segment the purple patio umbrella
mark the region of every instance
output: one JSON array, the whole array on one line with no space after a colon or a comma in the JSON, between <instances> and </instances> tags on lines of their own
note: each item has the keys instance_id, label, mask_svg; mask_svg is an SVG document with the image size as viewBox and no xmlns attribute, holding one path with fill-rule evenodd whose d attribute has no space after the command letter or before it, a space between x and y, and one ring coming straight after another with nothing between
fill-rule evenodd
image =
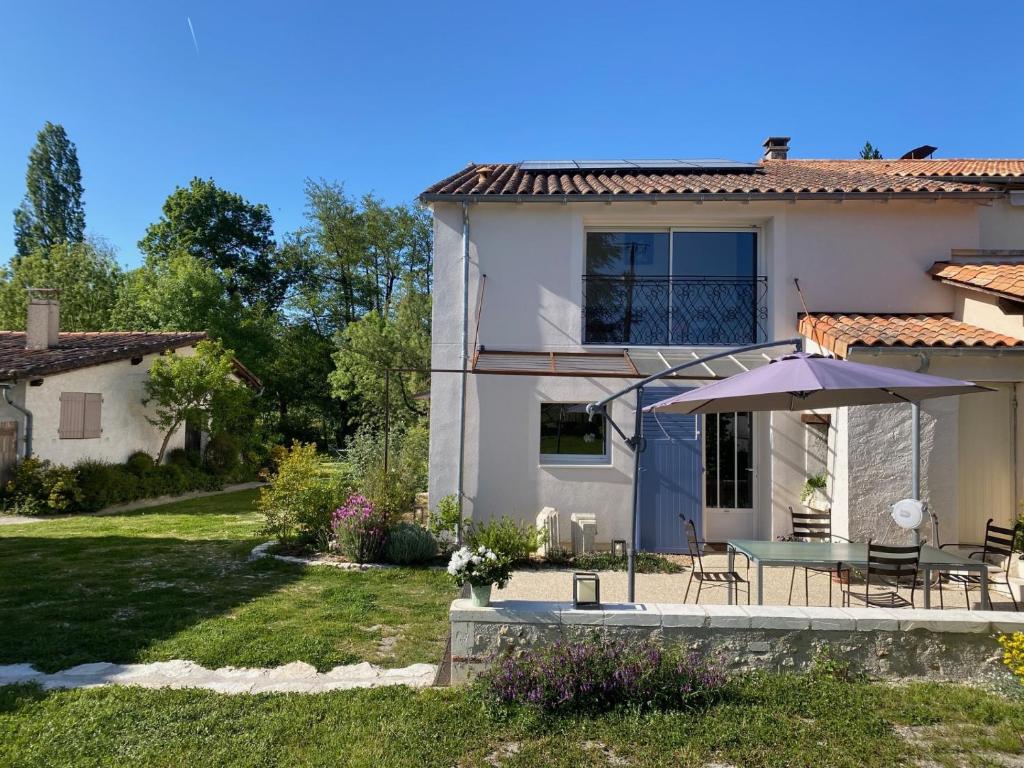
<instances>
[{"instance_id":1,"label":"purple patio umbrella","mask_svg":"<svg viewBox=\"0 0 1024 768\"><path fill-rule=\"evenodd\" d=\"M658 402L643 409L648 412L699 414L741 411L791 411L890 403L916 403L927 399L993 390L971 382L912 372L899 369L827 358L821 355L800 352L783 356L768 364Z\"/></svg>"}]
</instances>

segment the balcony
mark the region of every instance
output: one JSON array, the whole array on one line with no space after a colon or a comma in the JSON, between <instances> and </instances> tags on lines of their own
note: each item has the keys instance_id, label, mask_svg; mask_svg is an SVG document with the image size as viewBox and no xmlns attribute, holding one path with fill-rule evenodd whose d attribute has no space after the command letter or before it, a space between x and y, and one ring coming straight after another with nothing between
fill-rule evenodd
<instances>
[{"instance_id":1,"label":"balcony","mask_svg":"<svg viewBox=\"0 0 1024 768\"><path fill-rule=\"evenodd\" d=\"M722 276L658 276L654 277L585 275L583 279L583 343L629 346L732 346L755 343L767 338L767 278L762 276L750 277Z\"/></svg>"}]
</instances>

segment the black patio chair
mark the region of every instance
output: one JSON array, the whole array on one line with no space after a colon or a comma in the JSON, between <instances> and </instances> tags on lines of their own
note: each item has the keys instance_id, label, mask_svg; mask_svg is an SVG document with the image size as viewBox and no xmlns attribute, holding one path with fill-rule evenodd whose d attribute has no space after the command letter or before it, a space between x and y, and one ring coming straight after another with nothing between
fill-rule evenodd
<instances>
[{"instance_id":1,"label":"black patio chair","mask_svg":"<svg viewBox=\"0 0 1024 768\"><path fill-rule=\"evenodd\" d=\"M942 543L940 535L940 521L936 513L929 509L928 513L930 519L931 541L926 542L937 549L953 549L960 550L965 555L975 551L981 551L984 547L983 543L950 542ZM932 585L937 588L940 605L940 609L944 609L944 601L943 586L944 576L941 572L935 571L931 579Z\"/></svg>"},{"instance_id":2,"label":"black patio chair","mask_svg":"<svg viewBox=\"0 0 1024 768\"><path fill-rule=\"evenodd\" d=\"M703 548L708 542L700 540L697 535L694 523L680 515L683 520L686 534L688 552L693 564L684 597L684 604L687 600L694 578L698 583L696 598L698 604L703 585L707 583L711 586L724 586L736 596L738 601L738 594L740 585L745 585L748 605L750 604L750 585L748 580L743 578L738 572L729 570L709 570L704 567L703 558Z\"/></svg>"},{"instance_id":3,"label":"black patio chair","mask_svg":"<svg viewBox=\"0 0 1024 768\"><path fill-rule=\"evenodd\" d=\"M870 607L895 608L914 607L914 601L920 557L921 545L900 545L878 544L869 540L867 544L868 552L866 567L856 569L865 576L864 592L854 591L852 582L848 577L843 593L843 607L850 607L853 600ZM898 592L901 588L910 590L910 600L905 598ZM849 565L846 569L849 578Z\"/></svg>"},{"instance_id":4,"label":"black patio chair","mask_svg":"<svg viewBox=\"0 0 1024 768\"><path fill-rule=\"evenodd\" d=\"M989 591L993 585L1006 587L1015 610L1019 612L1019 606L1014 595L1013 587L1008 579L1014 553L1018 551L1016 543L1022 524L1018 522L1012 529L994 525L991 517L986 524L985 540L980 551L972 552L966 556L971 559L979 559L989 566L988 579ZM981 588L981 577L978 573L950 571L941 576L947 583L963 585L967 609L971 608L969 591L974 588ZM994 580L1001 575L1002 581Z\"/></svg>"},{"instance_id":5,"label":"black patio chair","mask_svg":"<svg viewBox=\"0 0 1024 768\"><path fill-rule=\"evenodd\" d=\"M793 532L792 536L795 541L814 543L830 543L839 540L847 543L848 539L832 533L831 524L831 510L824 511L810 510L796 512L791 505L789 509ZM832 607L832 587L831 580L834 575L839 576L838 564L835 568L803 567L805 574L805 605L809 605L809 582L811 574L820 575L827 575L830 580L829 585L829 607ZM798 567L794 565L792 569L788 603L791 606L795 579L795 574Z\"/></svg>"}]
</instances>

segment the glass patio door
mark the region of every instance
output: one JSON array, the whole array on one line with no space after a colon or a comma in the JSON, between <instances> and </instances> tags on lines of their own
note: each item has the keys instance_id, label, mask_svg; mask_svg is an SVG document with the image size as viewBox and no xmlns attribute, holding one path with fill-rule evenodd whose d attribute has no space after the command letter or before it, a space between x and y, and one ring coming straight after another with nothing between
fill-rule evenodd
<instances>
[{"instance_id":1,"label":"glass patio door","mask_svg":"<svg viewBox=\"0 0 1024 768\"><path fill-rule=\"evenodd\" d=\"M751 412L709 414L704 416L704 507L712 514L715 510L752 511L754 504L753 416Z\"/></svg>"}]
</instances>

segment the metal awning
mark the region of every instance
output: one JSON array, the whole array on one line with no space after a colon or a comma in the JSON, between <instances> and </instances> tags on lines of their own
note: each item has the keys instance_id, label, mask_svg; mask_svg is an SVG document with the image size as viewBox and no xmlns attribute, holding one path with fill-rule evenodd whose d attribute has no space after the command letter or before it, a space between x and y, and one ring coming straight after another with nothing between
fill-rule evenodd
<instances>
[{"instance_id":1,"label":"metal awning","mask_svg":"<svg viewBox=\"0 0 1024 768\"><path fill-rule=\"evenodd\" d=\"M699 360L719 350L710 348L650 347L610 349L606 351L556 351L494 350L481 347L474 355L470 371L477 374L515 375L569 377L641 379L687 362ZM767 364L772 358L792 351L792 344L780 344L778 349L771 348L748 352L741 352L701 364L691 369L665 378L687 380L717 380Z\"/></svg>"}]
</instances>

